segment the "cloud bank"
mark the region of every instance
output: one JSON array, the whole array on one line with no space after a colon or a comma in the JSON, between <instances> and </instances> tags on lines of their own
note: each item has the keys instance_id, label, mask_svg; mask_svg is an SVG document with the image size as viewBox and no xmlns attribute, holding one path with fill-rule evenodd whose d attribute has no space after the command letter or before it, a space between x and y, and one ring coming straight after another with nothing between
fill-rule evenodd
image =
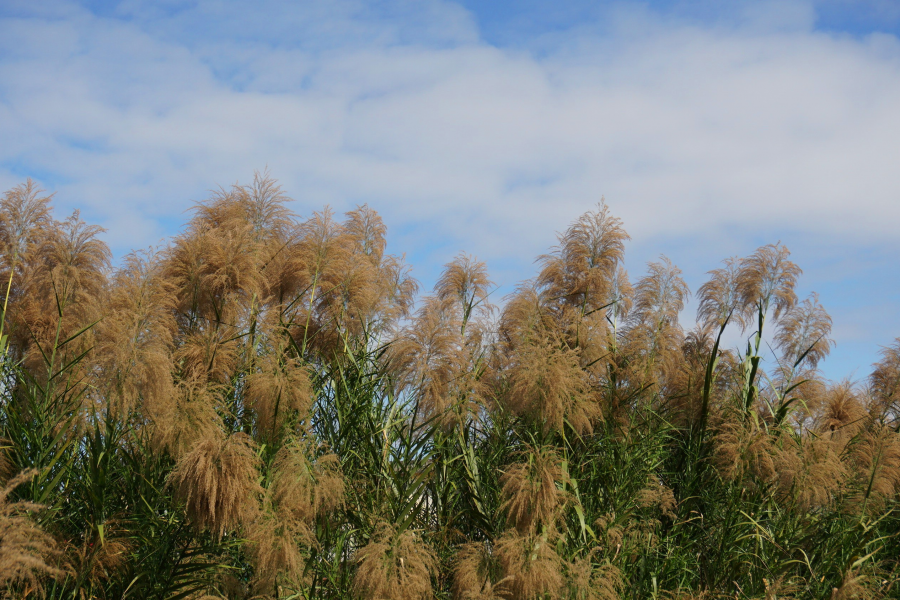
<instances>
[{"instance_id":1,"label":"cloud bank","mask_svg":"<svg viewBox=\"0 0 900 600\"><path fill-rule=\"evenodd\" d=\"M900 41L893 33L827 31L815 26L823 6L802 2L756 3L713 17L651 7L605 6L527 37L489 35L485 19L457 3L436 1L294 3L199 0L190 4L134 0L98 6L57 0L43 3L8 3L0 14L0 182L5 190L30 175L57 192L58 208L81 208L86 217L109 227L108 240L118 255L176 232L185 210L213 187L251 178L254 169L268 168L297 202L294 210L305 215L328 204L341 211L366 201L386 217L394 251L405 250L426 283L453 254L464 249L488 261L498 282L508 286L531 275L533 257L554 243L554 233L604 197L632 234L630 270L638 276L644 261L663 251L684 267L694 288L724 256L749 253L759 244L782 239L807 271L804 287L819 290L836 321L836 369L862 366L899 333L896 223L900 222Z\"/></svg>"}]
</instances>

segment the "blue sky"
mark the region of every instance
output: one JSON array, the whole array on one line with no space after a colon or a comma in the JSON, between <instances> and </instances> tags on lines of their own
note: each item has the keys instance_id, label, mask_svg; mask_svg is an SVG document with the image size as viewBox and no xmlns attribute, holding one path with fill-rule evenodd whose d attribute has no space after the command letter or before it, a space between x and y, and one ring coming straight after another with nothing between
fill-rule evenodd
<instances>
[{"instance_id":1,"label":"blue sky","mask_svg":"<svg viewBox=\"0 0 900 600\"><path fill-rule=\"evenodd\" d=\"M646 262L664 253L682 268L693 289L727 256L748 254L763 243L783 241L804 269L800 295L816 290L835 320L837 347L824 367L829 377L865 376L880 347L900 336L900 235L900 4L893 0L665 1L658 2L414 0L299 2L216 0L2 1L0 14L0 188L7 189L31 176L55 193L60 216L73 209L109 228L106 238L118 257L176 234L189 207L218 185L249 181L254 170L268 168L295 200L294 210L304 216L329 204L340 212L367 201L385 217L392 251L404 253L427 289L443 264L463 249L485 259L502 293L534 273L533 258L555 243L555 234L603 197L632 233L626 264L633 279L643 274ZM692 325L692 306L682 320Z\"/></svg>"}]
</instances>

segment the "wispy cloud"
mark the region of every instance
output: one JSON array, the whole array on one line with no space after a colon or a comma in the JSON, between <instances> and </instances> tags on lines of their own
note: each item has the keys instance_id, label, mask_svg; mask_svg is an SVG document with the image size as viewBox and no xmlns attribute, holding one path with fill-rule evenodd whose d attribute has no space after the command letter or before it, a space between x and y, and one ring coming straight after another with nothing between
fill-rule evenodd
<instances>
[{"instance_id":1,"label":"wispy cloud","mask_svg":"<svg viewBox=\"0 0 900 600\"><path fill-rule=\"evenodd\" d=\"M667 8L607 7L514 44L494 41L476 15L452 2L237 2L202 0L192 3L130 1L102 7L60 1L6 5L0 26L0 184L8 187L30 174L58 192L58 207L78 207L110 228L109 241L119 254L170 234L186 208L212 186L248 179L254 169L269 167L306 214L328 203L339 209L369 201L395 230L394 247L408 251L426 278L458 249L475 252L495 266L496 279L508 284L530 275L531 258L554 242L553 234L604 196L634 236L632 272L658 251L692 262L693 284L722 257L750 252L758 242L798 239L812 247L840 247L848 261L861 261L874 248L883 254L900 247L893 223L900 222L900 41L890 33L844 34L815 28L824 5L800 2L750 3L725 15L701 18ZM882 326L848 323L846 331L864 329L873 351L900 332L900 320L881 306ZM900 288L897 270L858 284L888 298ZM810 256L809 273L827 273L827 266ZM863 297L844 312L852 320L867 302Z\"/></svg>"}]
</instances>

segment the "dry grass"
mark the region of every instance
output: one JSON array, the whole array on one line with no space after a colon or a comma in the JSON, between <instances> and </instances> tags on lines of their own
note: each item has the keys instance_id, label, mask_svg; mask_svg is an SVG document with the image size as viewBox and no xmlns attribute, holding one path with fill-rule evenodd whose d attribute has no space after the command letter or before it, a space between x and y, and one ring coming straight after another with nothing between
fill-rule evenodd
<instances>
[{"instance_id":1,"label":"dry grass","mask_svg":"<svg viewBox=\"0 0 900 600\"><path fill-rule=\"evenodd\" d=\"M605 564L598 567L594 565L590 557L576 559L567 565L567 576L568 598L575 600L618 600L620 596L620 591L623 587L622 573L615 567L609 564Z\"/></svg>"},{"instance_id":2,"label":"dry grass","mask_svg":"<svg viewBox=\"0 0 900 600\"><path fill-rule=\"evenodd\" d=\"M499 559L495 554L491 544L484 542L473 542L464 545L457 554L454 565L453 592L455 600L504 600L506 596L504 589L504 582Z\"/></svg>"},{"instance_id":3,"label":"dry grass","mask_svg":"<svg viewBox=\"0 0 900 600\"><path fill-rule=\"evenodd\" d=\"M799 303L795 291L801 271L780 243L724 262L698 290L697 328L683 331L690 292L678 267L662 257L632 282L622 265L628 233L603 203L575 221L539 262L535 279L521 283L499 309L491 304L493 285L485 264L463 252L446 265L431 294L416 301L417 286L401 256L389 255L385 223L366 205L339 216L327 209L302 219L287 209L288 199L273 180L261 174L250 184L219 189L196 206L184 231L162 250L131 254L114 270L99 230L74 215L59 222L50 213L50 199L30 181L0 197L0 275L5 286L0 349L0 482L32 462L43 477L27 491L54 515L44 530L37 523L39 505L7 499L27 474L11 480L0 497L0 593L28 595L66 570L65 597L219 593L233 599L294 597L418 600L452 595L457 600L608 600L621 597L771 598L792 597L870 598L889 589L896 570L896 506L900 485L900 339L885 349L866 382L828 382L817 369L831 351L831 319L815 295ZM713 348L727 326L749 333L747 353ZM766 344L778 350L778 365L768 360Z\"/></svg>"},{"instance_id":4,"label":"dry grass","mask_svg":"<svg viewBox=\"0 0 900 600\"><path fill-rule=\"evenodd\" d=\"M221 537L224 533L250 521L258 508L258 496L262 491L257 483L259 463L252 440L244 434L238 433L227 437L212 437L200 440L181 458L170 476L178 497L185 503L187 512L197 528L209 530L213 535Z\"/></svg>"},{"instance_id":5,"label":"dry grass","mask_svg":"<svg viewBox=\"0 0 900 600\"><path fill-rule=\"evenodd\" d=\"M567 497L562 488L565 482L560 458L553 448L531 448L524 453L522 462L513 465L501 476L503 503L501 507L506 514L508 522L523 533L544 528L553 528Z\"/></svg>"},{"instance_id":6,"label":"dry grass","mask_svg":"<svg viewBox=\"0 0 900 600\"><path fill-rule=\"evenodd\" d=\"M565 588L564 567L563 561L554 548L553 540L548 535L522 534L510 529L496 541L496 552L504 574L503 589L508 591L510 600L535 600L539 599L554 600L561 598Z\"/></svg>"},{"instance_id":7,"label":"dry grass","mask_svg":"<svg viewBox=\"0 0 900 600\"><path fill-rule=\"evenodd\" d=\"M803 363L812 370L829 354L834 342L827 337L831 334L832 319L818 301L818 296L814 293L812 297L795 306L787 312L779 324L779 329L774 340L776 347L780 349L785 360L789 365Z\"/></svg>"},{"instance_id":8,"label":"dry grass","mask_svg":"<svg viewBox=\"0 0 900 600\"><path fill-rule=\"evenodd\" d=\"M270 437L279 434L290 421L301 422L308 420L313 394L305 366L299 361L291 357L285 352L276 352L261 357L257 364L257 371L250 374L247 380L247 401L250 408L255 412L257 425L261 432Z\"/></svg>"},{"instance_id":9,"label":"dry grass","mask_svg":"<svg viewBox=\"0 0 900 600\"><path fill-rule=\"evenodd\" d=\"M577 351L565 349L557 339L549 338L520 346L512 357L508 372L509 388L504 400L508 407L515 413L525 416L542 425L545 430L561 430L567 421L579 434L592 431L594 421L602 415L601 407L592 395L587 375L581 368Z\"/></svg>"},{"instance_id":10,"label":"dry grass","mask_svg":"<svg viewBox=\"0 0 900 600\"><path fill-rule=\"evenodd\" d=\"M863 574L853 570L848 570L845 574L839 586L833 588L830 598L830 600L874 600L881 596L874 589L874 578L868 575Z\"/></svg>"},{"instance_id":11,"label":"dry grass","mask_svg":"<svg viewBox=\"0 0 900 600\"><path fill-rule=\"evenodd\" d=\"M34 590L41 590L46 577L56 578L63 575L63 571L53 564L60 554L56 541L35 522L33 515L44 507L28 502L9 502L9 496L15 488L28 482L36 475L36 471L24 471L9 481L0 491L0 586L4 587L16 583L25 583Z\"/></svg>"},{"instance_id":12,"label":"dry grass","mask_svg":"<svg viewBox=\"0 0 900 600\"><path fill-rule=\"evenodd\" d=\"M353 590L356 597L365 600L393 599L398 600L426 600L433 597L432 579L437 573L437 563L433 551L413 532L409 530L399 532L392 526L386 523L381 523L377 527L368 544L356 552L357 571L355 576Z\"/></svg>"}]
</instances>

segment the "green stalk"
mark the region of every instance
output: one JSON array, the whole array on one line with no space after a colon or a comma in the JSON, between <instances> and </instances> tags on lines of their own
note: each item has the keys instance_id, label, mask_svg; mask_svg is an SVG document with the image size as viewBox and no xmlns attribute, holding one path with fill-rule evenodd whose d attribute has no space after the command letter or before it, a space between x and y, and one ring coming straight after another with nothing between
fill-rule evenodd
<instances>
[{"instance_id":1,"label":"green stalk","mask_svg":"<svg viewBox=\"0 0 900 600\"><path fill-rule=\"evenodd\" d=\"M8 303L11 292L11 286L14 276L18 255L16 251L12 261L4 299L2 314L0 317L0 358L4 357L6 354L7 347L4 335L5 323L8 307Z\"/></svg>"}]
</instances>

